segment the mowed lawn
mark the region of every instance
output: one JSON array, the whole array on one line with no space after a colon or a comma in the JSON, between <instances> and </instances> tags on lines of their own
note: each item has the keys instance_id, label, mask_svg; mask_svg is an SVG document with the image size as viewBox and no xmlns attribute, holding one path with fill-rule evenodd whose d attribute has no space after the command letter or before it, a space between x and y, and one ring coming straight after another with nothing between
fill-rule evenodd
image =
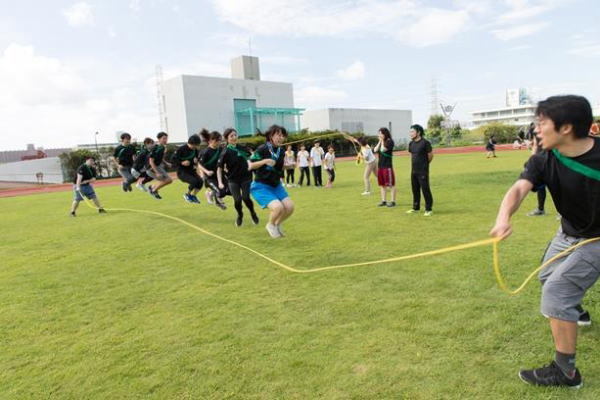
<instances>
[{"instance_id":1,"label":"mowed lawn","mask_svg":"<svg viewBox=\"0 0 600 400\"><path fill-rule=\"evenodd\" d=\"M235 246L204 235L176 222L156 216L114 211L102 216L82 205L76 218L68 218L71 192L0 199L0 399L118 399L141 398L170 399L524 399L568 398L574 393L563 389L541 389L523 384L516 375L520 367L536 367L551 360L554 353L547 321L538 313L539 283L533 282L521 295L511 297L498 289L493 274L489 246L420 259L311 274L293 274ZM398 188L398 208L378 208L379 195L362 196L362 166L339 161L335 186L332 190L310 187L288 189L298 208L284 227L287 237L272 241L264 229L267 213L260 211L261 225L253 226L248 218L240 229L235 227L233 206L224 212L209 204L193 205L182 201L184 185L178 182L164 190L160 202L141 192L123 193L118 186L96 189L104 206L152 210L178 217L286 263L304 269L385 258L426 251L487 238L503 194L519 174L528 152L500 152L498 159L487 159L480 153L435 156L430 177L435 201L433 218L404 214L411 206L408 157L394 157ZM559 224L549 197L548 216L533 218L524 215L536 206L536 195L529 196L514 219L514 234L501 245L501 262L509 284L516 286L535 268ZM577 398L600 399L599 326L581 330L577 362L585 379ZM593 318L600 315L598 288L593 288L585 299Z\"/></svg>"}]
</instances>

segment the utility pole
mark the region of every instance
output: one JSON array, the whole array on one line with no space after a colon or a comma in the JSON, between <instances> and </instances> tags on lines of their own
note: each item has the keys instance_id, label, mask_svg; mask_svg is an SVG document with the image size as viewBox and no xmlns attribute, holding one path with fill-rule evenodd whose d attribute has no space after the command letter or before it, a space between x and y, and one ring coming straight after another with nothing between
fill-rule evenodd
<instances>
[{"instance_id":1,"label":"utility pole","mask_svg":"<svg viewBox=\"0 0 600 400\"><path fill-rule=\"evenodd\" d=\"M94 137L96 153L99 155L99 153L100 155L97 141L97 137L99 133L100 132L96 131Z\"/></svg>"},{"instance_id":2,"label":"utility pole","mask_svg":"<svg viewBox=\"0 0 600 400\"><path fill-rule=\"evenodd\" d=\"M161 65L156 65L155 71L156 87L157 105L159 113L159 126L161 131L168 131L168 127L167 120L165 113L164 97L162 92L163 78L163 71Z\"/></svg>"}]
</instances>

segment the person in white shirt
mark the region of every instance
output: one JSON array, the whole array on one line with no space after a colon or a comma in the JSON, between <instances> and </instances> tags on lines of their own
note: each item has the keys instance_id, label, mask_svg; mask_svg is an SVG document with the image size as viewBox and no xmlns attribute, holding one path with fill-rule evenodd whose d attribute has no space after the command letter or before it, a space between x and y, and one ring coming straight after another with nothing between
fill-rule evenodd
<instances>
[{"instance_id":1,"label":"person in white shirt","mask_svg":"<svg viewBox=\"0 0 600 400\"><path fill-rule=\"evenodd\" d=\"M296 164L296 158L293 150L291 145L287 145L285 154L284 159L284 169L286 176L285 175L286 187L295 187L294 176Z\"/></svg>"},{"instance_id":2,"label":"person in white shirt","mask_svg":"<svg viewBox=\"0 0 600 400\"><path fill-rule=\"evenodd\" d=\"M316 187L322 187L322 162L324 154L324 150L320 146L320 142L316 141L313 147L310 152L310 159L312 162L312 167L314 182Z\"/></svg>"},{"instance_id":3,"label":"person in white shirt","mask_svg":"<svg viewBox=\"0 0 600 400\"><path fill-rule=\"evenodd\" d=\"M300 147L300 151L298 151L297 156L297 164L300 170L300 174L299 185L302 186L304 177L305 175L307 182L307 186L310 186L310 175L309 171L310 163L310 157L309 153L306 149L305 145L302 144Z\"/></svg>"},{"instance_id":4,"label":"person in white shirt","mask_svg":"<svg viewBox=\"0 0 600 400\"><path fill-rule=\"evenodd\" d=\"M327 152L324 157L324 163L326 171L328 174L328 181L325 187L328 188L332 188L332 185L335 179L335 155L334 146L330 145Z\"/></svg>"},{"instance_id":5,"label":"person in white shirt","mask_svg":"<svg viewBox=\"0 0 600 400\"><path fill-rule=\"evenodd\" d=\"M359 155L359 159L363 161L365 165L364 173L363 177L364 183L364 191L361 195L371 195L371 187L370 178L372 173L377 178L377 159L374 154L372 149L368 143L367 138L363 136L357 139L348 135L348 139L360 145L361 149Z\"/></svg>"}]
</instances>

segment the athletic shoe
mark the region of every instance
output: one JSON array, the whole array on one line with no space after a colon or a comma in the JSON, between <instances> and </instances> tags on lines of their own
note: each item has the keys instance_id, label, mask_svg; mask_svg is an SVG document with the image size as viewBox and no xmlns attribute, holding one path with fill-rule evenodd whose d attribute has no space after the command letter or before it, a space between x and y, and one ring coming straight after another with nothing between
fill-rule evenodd
<instances>
[{"instance_id":1,"label":"athletic shoe","mask_svg":"<svg viewBox=\"0 0 600 400\"><path fill-rule=\"evenodd\" d=\"M592 324L590 315L588 311L583 311L580 315L578 320L577 323L578 326L591 326L591 324Z\"/></svg>"},{"instance_id":2,"label":"athletic shoe","mask_svg":"<svg viewBox=\"0 0 600 400\"><path fill-rule=\"evenodd\" d=\"M189 203L193 203L193 200L191 195L186 193L183 196L184 200L188 202Z\"/></svg>"},{"instance_id":3,"label":"athletic shoe","mask_svg":"<svg viewBox=\"0 0 600 400\"><path fill-rule=\"evenodd\" d=\"M217 207L218 207L222 210L226 210L227 208L225 204L223 203L221 199L215 199L216 203L215 203Z\"/></svg>"},{"instance_id":4,"label":"athletic shoe","mask_svg":"<svg viewBox=\"0 0 600 400\"><path fill-rule=\"evenodd\" d=\"M102 208L99 208L98 211L98 213L103 214L101 213L106 213L106 210Z\"/></svg>"},{"instance_id":5,"label":"athletic shoe","mask_svg":"<svg viewBox=\"0 0 600 400\"><path fill-rule=\"evenodd\" d=\"M278 231L281 236L282 237L286 236L285 235L283 231L282 232L281 224L277 225L275 225Z\"/></svg>"},{"instance_id":6,"label":"athletic shoe","mask_svg":"<svg viewBox=\"0 0 600 400\"><path fill-rule=\"evenodd\" d=\"M425 211L424 214L425 217L429 217L433 215L433 211L429 210L430 211Z\"/></svg>"},{"instance_id":7,"label":"athletic shoe","mask_svg":"<svg viewBox=\"0 0 600 400\"><path fill-rule=\"evenodd\" d=\"M154 197L154 190L152 186L151 185L148 187L148 191L147 191L150 195Z\"/></svg>"},{"instance_id":8,"label":"athletic shoe","mask_svg":"<svg viewBox=\"0 0 600 400\"><path fill-rule=\"evenodd\" d=\"M190 195L190 197L193 203L200 204L200 200L194 195Z\"/></svg>"},{"instance_id":9,"label":"athletic shoe","mask_svg":"<svg viewBox=\"0 0 600 400\"><path fill-rule=\"evenodd\" d=\"M251 217L254 225L258 225L259 223L259 216L258 218L257 214L252 214Z\"/></svg>"},{"instance_id":10,"label":"athletic shoe","mask_svg":"<svg viewBox=\"0 0 600 400\"><path fill-rule=\"evenodd\" d=\"M76 217L76 213L73 211L69 213L69 216L72 217Z\"/></svg>"},{"instance_id":11,"label":"athletic shoe","mask_svg":"<svg viewBox=\"0 0 600 400\"><path fill-rule=\"evenodd\" d=\"M537 208L536 209L528 213L527 212L527 216L541 216L545 215L545 211Z\"/></svg>"},{"instance_id":12,"label":"athletic shoe","mask_svg":"<svg viewBox=\"0 0 600 400\"><path fill-rule=\"evenodd\" d=\"M369 195L372 193L369 191L365 191L360 194L362 195Z\"/></svg>"},{"instance_id":13,"label":"athletic shoe","mask_svg":"<svg viewBox=\"0 0 600 400\"><path fill-rule=\"evenodd\" d=\"M151 185L148 189L148 193L153 197L157 199L162 199L162 198L157 191L154 190L152 186Z\"/></svg>"},{"instance_id":14,"label":"athletic shoe","mask_svg":"<svg viewBox=\"0 0 600 400\"><path fill-rule=\"evenodd\" d=\"M276 226L270 223L267 223L265 227L269 234L272 238L280 238L281 236L280 232L279 231Z\"/></svg>"},{"instance_id":15,"label":"athletic shoe","mask_svg":"<svg viewBox=\"0 0 600 400\"><path fill-rule=\"evenodd\" d=\"M214 204L212 193L212 191L206 191L205 194L206 199L208 204Z\"/></svg>"},{"instance_id":16,"label":"athletic shoe","mask_svg":"<svg viewBox=\"0 0 600 400\"><path fill-rule=\"evenodd\" d=\"M387 205L387 207L395 207L396 205L396 204L393 200L392 202L388 202Z\"/></svg>"},{"instance_id":17,"label":"athletic shoe","mask_svg":"<svg viewBox=\"0 0 600 400\"><path fill-rule=\"evenodd\" d=\"M127 191L130 192L132 191L132 188L130 183L127 183L126 186Z\"/></svg>"},{"instance_id":18,"label":"athletic shoe","mask_svg":"<svg viewBox=\"0 0 600 400\"><path fill-rule=\"evenodd\" d=\"M411 209L407 211L406 210L406 214L414 214L419 212L419 210Z\"/></svg>"},{"instance_id":19,"label":"athletic shoe","mask_svg":"<svg viewBox=\"0 0 600 400\"><path fill-rule=\"evenodd\" d=\"M576 369L573 377L567 376L553 360L549 365L540 368L529 370L521 370L519 373L519 377L526 383L541 386L561 386L575 389L579 389L583 384L581 375L578 369Z\"/></svg>"},{"instance_id":20,"label":"athletic shoe","mask_svg":"<svg viewBox=\"0 0 600 400\"><path fill-rule=\"evenodd\" d=\"M148 190L145 186L145 185L139 183L135 185L137 186L136 187L140 190L146 192L148 192Z\"/></svg>"},{"instance_id":21,"label":"athletic shoe","mask_svg":"<svg viewBox=\"0 0 600 400\"><path fill-rule=\"evenodd\" d=\"M122 182L122 189L125 193L126 192L128 191L127 187L127 183L126 182Z\"/></svg>"},{"instance_id":22,"label":"athletic shoe","mask_svg":"<svg viewBox=\"0 0 600 400\"><path fill-rule=\"evenodd\" d=\"M243 217L240 215L238 215L237 219L236 217L235 226L237 227L241 227L243 222Z\"/></svg>"},{"instance_id":23,"label":"athletic shoe","mask_svg":"<svg viewBox=\"0 0 600 400\"><path fill-rule=\"evenodd\" d=\"M376 206L381 207L385 207L387 205L386 201L382 201Z\"/></svg>"}]
</instances>

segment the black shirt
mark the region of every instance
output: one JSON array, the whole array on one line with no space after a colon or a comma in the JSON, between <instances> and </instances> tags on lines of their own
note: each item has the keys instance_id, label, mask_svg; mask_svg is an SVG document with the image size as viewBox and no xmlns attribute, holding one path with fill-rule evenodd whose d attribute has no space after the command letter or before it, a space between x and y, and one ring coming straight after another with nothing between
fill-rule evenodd
<instances>
[{"instance_id":1,"label":"black shirt","mask_svg":"<svg viewBox=\"0 0 600 400\"><path fill-rule=\"evenodd\" d=\"M379 153L378 168L392 168L392 162L394 143L393 139L388 139L383 142L383 146L388 150L384 152L382 147L380 148Z\"/></svg>"},{"instance_id":2,"label":"black shirt","mask_svg":"<svg viewBox=\"0 0 600 400\"><path fill-rule=\"evenodd\" d=\"M226 169L226 175L229 181L237 183L242 183L252 179L252 172L248 170L247 160L249 159L250 153L246 148L238 144L236 146L228 145L223 152L222 152L217 165L224 170Z\"/></svg>"},{"instance_id":3,"label":"black shirt","mask_svg":"<svg viewBox=\"0 0 600 400\"><path fill-rule=\"evenodd\" d=\"M115 148L114 154L114 158L117 159L119 164L125 167L131 167L133 164L133 157L136 151L135 147L130 144L126 145L128 146L120 145Z\"/></svg>"},{"instance_id":4,"label":"black shirt","mask_svg":"<svg viewBox=\"0 0 600 400\"><path fill-rule=\"evenodd\" d=\"M195 166L198 160L198 152L196 149L190 148L186 143L177 149L173 157L173 161L175 162L179 169L184 170L191 172L195 170ZM189 161L190 165L187 166L180 164L184 161Z\"/></svg>"},{"instance_id":5,"label":"black shirt","mask_svg":"<svg viewBox=\"0 0 600 400\"><path fill-rule=\"evenodd\" d=\"M76 176L75 177L74 182L76 185L77 181L77 175L82 175L82 182L96 177L96 171L94 167L90 167L85 163L78 167Z\"/></svg>"},{"instance_id":6,"label":"black shirt","mask_svg":"<svg viewBox=\"0 0 600 400\"><path fill-rule=\"evenodd\" d=\"M215 149L211 148L212 147L207 147L200 155L199 161L205 169L216 172L218 165L218 161L223 148L219 147Z\"/></svg>"},{"instance_id":7,"label":"black shirt","mask_svg":"<svg viewBox=\"0 0 600 400\"><path fill-rule=\"evenodd\" d=\"M563 232L571 236L588 238L600 236L600 181L586 176L569 168L559 161L553 151L542 151L541 153L531 156L519 178L532 182L535 191L542 185L546 185L551 194L556 208L562 217L561 221ZM594 146L590 151L571 159L600 172L600 138L594 138Z\"/></svg>"},{"instance_id":8,"label":"black shirt","mask_svg":"<svg viewBox=\"0 0 600 400\"><path fill-rule=\"evenodd\" d=\"M255 181L277 187L280 183L280 179L284 175L283 170L285 151L282 147L271 146L269 142L258 147L250 159L254 162L270 158L276 161L276 165L272 167L264 165L259 168L254 170L255 176Z\"/></svg>"},{"instance_id":9,"label":"black shirt","mask_svg":"<svg viewBox=\"0 0 600 400\"><path fill-rule=\"evenodd\" d=\"M422 138L418 141L412 141L409 143L408 150L411 154L412 173L429 173L429 164L428 153L432 153L432 148L431 143L427 140Z\"/></svg>"},{"instance_id":10,"label":"black shirt","mask_svg":"<svg viewBox=\"0 0 600 400\"><path fill-rule=\"evenodd\" d=\"M149 159L153 159L156 166L158 166L163 162L165 151L165 147L161 145L156 145L152 150L149 155Z\"/></svg>"},{"instance_id":11,"label":"black shirt","mask_svg":"<svg viewBox=\"0 0 600 400\"><path fill-rule=\"evenodd\" d=\"M145 148L142 148L137 154L134 161L133 168L138 171L141 172L145 167L146 166L150 151Z\"/></svg>"}]
</instances>

